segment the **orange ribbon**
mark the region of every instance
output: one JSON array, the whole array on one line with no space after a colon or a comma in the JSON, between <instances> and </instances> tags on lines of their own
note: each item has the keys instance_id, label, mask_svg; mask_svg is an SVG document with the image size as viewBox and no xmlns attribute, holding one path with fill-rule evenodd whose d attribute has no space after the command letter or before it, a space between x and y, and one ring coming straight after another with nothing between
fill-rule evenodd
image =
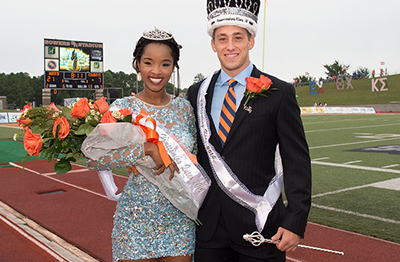
<instances>
[{"instance_id":1,"label":"orange ribbon","mask_svg":"<svg viewBox=\"0 0 400 262\"><path fill-rule=\"evenodd\" d=\"M142 109L140 114L136 117L136 122L135 124L140 126L141 128L145 133L147 137L147 142L152 142L158 145L159 151L159 152L166 168L167 167L171 164L171 160L165 148L165 147L161 141L159 141L159 134L155 131L156 127L156 122L154 118L148 116L148 115L144 109ZM153 128L151 128L145 125L140 123L141 118L142 119L145 118L145 123L150 122L153 124Z\"/></svg>"}]
</instances>

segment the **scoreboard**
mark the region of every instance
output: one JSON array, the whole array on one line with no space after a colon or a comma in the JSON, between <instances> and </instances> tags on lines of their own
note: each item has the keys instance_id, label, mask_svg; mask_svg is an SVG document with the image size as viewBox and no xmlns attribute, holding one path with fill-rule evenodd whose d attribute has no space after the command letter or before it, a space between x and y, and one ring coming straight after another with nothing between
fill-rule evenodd
<instances>
[{"instance_id":1,"label":"scoreboard","mask_svg":"<svg viewBox=\"0 0 400 262\"><path fill-rule=\"evenodd\" d=\"M103 43L85 42L68 40L48 39L44 39L44 60L45 64L44 69L45 73L44 88L49 89L103 89Z\"/></svg>"}]
</instances>

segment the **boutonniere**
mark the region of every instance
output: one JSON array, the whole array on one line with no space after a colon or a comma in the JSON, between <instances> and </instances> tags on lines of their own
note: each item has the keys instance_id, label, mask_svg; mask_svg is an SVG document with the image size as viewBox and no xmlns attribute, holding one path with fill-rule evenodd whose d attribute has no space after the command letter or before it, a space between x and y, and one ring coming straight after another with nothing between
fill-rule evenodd
<instances>
[{"instance_id":1,"label":"boutonniere","mask_svg":"<svg viewBox=\"0 0 400 262\"><path fill-rule=\"evenodd\" d=\"M270 90L270 88L273 83L270 78L266 77L263 75L261 75L260 78L250 77L245 78L246 82L246 90L244 93L246 97L246 100L244 104L244 109L250 113L252 112L252 110L251 106L246 106L249 100L253 98L257 98L257 96L262 96L267 97L267 95L263 92Z\"/></svg>"}]
</instances>

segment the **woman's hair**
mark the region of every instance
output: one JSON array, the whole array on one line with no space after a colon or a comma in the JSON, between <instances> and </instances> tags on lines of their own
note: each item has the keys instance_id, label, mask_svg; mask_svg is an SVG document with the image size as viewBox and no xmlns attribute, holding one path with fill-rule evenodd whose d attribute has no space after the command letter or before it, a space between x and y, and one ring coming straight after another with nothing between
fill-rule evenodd
<instances>
[{"instance_id":1,"label":"woman's hair","mask_svg":"<svg viewBox=\"0 0 400 262\"><path fill-rule=\"evenodd\" d=\"M148 39L144 37L141 37L137 43L135 49L133 53L133 60L132 65L138 74L139 73L139 69L137 67L137 62L141 60L144 50L146 46L152 43L163 44L168 46L171 50L171 55L173 59L173 65L177 68L178 84L178 91L176 95L177 97L179 94L179 84L180 80L179 71L179 67L178 63L180 56L180 46L174 39L171 34L171 39L161 40L154 40Z\"/></svg>"}]
</instances>

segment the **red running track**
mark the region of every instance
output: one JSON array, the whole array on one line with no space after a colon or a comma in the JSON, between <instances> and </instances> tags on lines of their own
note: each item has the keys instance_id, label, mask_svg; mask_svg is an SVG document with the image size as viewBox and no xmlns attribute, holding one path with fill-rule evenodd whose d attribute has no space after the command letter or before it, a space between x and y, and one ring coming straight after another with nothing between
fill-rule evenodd
<instances>
[{"instance_id":1,"label":"red running track","mask_svg":"<svg viewBox=\"0 0 400 262\"><path fill-rule=\"evenodd\" d=\"M106 198L96 172L90 171L83 167L75 166L70 173L56 176L53 172L53 163L48 164L46 160L27 162L25 171L18 167L12 167L0 168L0 200L7 205L91 256L100 261L112 261L111 248L111 235L113 216L116 203ZM400 244L315 224L310 222L307 227L305 238L301 240L300 244L344 252L344 256L336 254L300 248L293 252L287 253L287 262L326 262L341 261L345 262L364 261L384 262L399 261L400 253ZM41 248L39 244L31 242L28 237L17 232L0 218L0 261L64 261ZM115 175L115 182L121 191L127 178Z\"/></svg>"}]
</instances>

